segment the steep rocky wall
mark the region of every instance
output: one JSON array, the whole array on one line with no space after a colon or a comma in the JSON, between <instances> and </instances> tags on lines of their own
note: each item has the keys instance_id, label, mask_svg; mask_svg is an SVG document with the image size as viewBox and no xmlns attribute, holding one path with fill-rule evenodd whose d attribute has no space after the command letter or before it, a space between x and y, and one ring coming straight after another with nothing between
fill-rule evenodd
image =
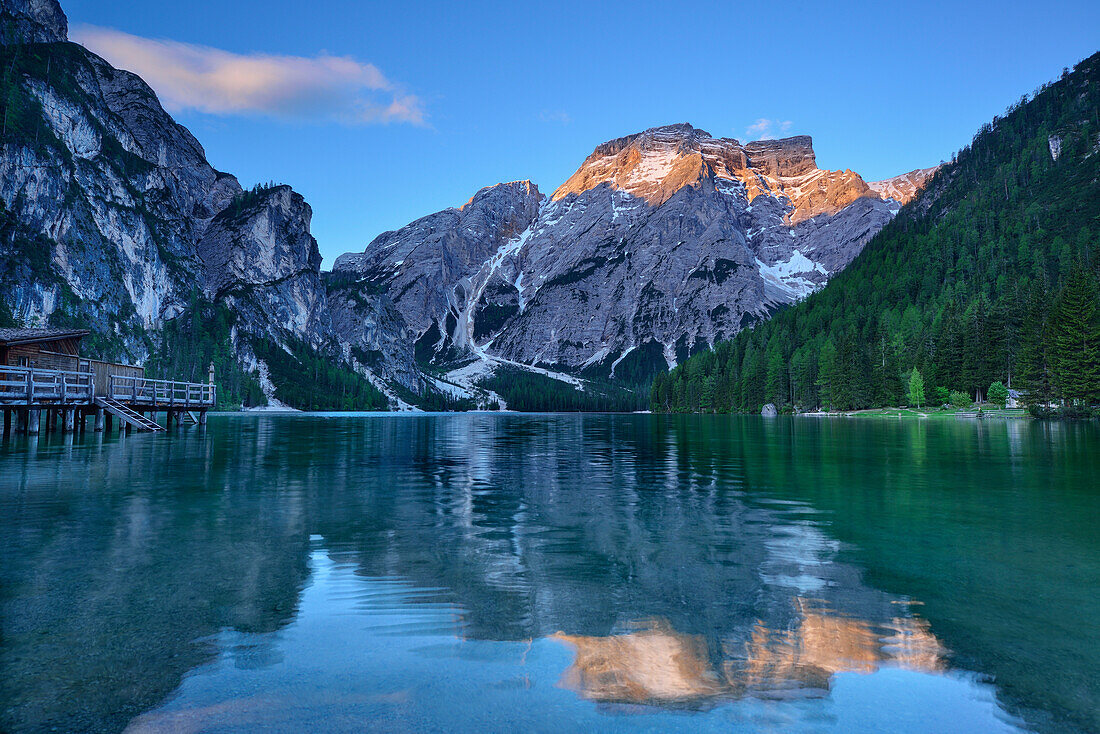
<instances>
[{"instance_id":1,"label":"steep rocky wall","mask_svg":"<svg viewBox=\"0 0 1100 734\"><path fill-rule=\"evenodd\" d=\"M932 172L932 168L870 185L854 172L819 170L809 136L743 144L679 123L602 143L547 201L512 183L482 190L464 209L442 211L375 239L363 252L339 257L336 270L356 274L368 288L389 294L420 342L418 353L446 365L474 358L607 376L671 365L822 287L830 276L845 267Z\"/></svg>"},{"instance_id":2,"label":"steep rocky wall","mask_svg":"<svg viewBox=\"0 0 1100 734\"><path fill-rule=\"evenodd\" d=\"M212 168L199 141L165 112L153 91L136 75L117 69L79 45L65 41L67 22L54 0L3 0L0 4L4 82L5 127L0 157L0 198L4 204L0 233L0 272L7 304L18 318L31 325L80 323L94 329L99 356L142 361L154 350L161 329L199 300L227 304L235 314L237 337L293 339L353 366L352 352L377 346L360 331L343 340L334 328L317 245L310 232L311 209L289 186L260 187L245 192L235 177ZM419 388L411 358L399 367L388 363L361 372L384 382L393 373L410 389ZM254 363L246 338L236 338L242 364ZM396 315L377 304L373 312L381 317Z\"/></svg>"}]
</instances>

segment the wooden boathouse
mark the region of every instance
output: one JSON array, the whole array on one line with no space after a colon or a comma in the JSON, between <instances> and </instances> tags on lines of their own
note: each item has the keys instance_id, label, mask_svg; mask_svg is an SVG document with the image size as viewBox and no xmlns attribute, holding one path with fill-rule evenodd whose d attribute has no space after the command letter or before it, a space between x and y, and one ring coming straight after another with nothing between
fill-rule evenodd
<instances>
[{"instance_id":1,"label":"wooden boathouse","mask_svg":"<svg viewBox=\"0 0 1100 734\"><path fill-rule=\"evenodd\" d=\"M146 379L143 367L107 362L80 356L80 341L89 334L88 330L0 328L0 408L3 412L3 434L8 435L13 430L30 434L59 430L69 432L85 430L88 418L94 417L94 431L112 430L115 417L120 430L160 431L183 422L205 424L207 411L216 406L216 388L211 365L207 384ZM156 421L161 412L165 415L164 427Z\"/></svg>"}]
</instances>

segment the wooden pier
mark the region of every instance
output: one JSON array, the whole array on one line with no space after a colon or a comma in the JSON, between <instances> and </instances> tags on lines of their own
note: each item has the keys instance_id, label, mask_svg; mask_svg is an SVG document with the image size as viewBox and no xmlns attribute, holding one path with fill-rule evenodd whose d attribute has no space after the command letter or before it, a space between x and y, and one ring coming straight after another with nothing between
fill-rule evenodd
<instances>
[{"instance_id":1,"label":"wooden pier","mask_svg":"<svg viewBox=\"0 0 1100 734\"><path fill-rule=\"evenodd\" d=\"M3 431L6 436L12 431L34 434L59 430L64 432L83 431L89 418L94 418L94 431L112 430L115 418L120 430L162 431L185 422L205 424L207 411L216 406L216 386L212 384L179 382L109 374L102 390L96 390L96 372L79 372L0 365L0 407L3 411ZM160 412L166 415L165 426L155 422Z\"/></svg>"},{"instance_id":2,"label":"wooden pier","mask_svg":"<svg viewBox=\"0 0 1100 734\"><path fill-rule=\"evenodd\" d=\"M217 405L212 365L207 384L146 379L143 367L111 363L79 356L80 340L90 332L83 330L42 329L0 329L0 409L3 413L3 435L14 431L31 434L60 430L64 432L84 431L88 418L94 417L94 431L112 430L117 417L119 430L161 431L185 421L204 425L207 411ZM156 422L160 412L166 416L164 426Z\"/></svg>"}]
</instances>

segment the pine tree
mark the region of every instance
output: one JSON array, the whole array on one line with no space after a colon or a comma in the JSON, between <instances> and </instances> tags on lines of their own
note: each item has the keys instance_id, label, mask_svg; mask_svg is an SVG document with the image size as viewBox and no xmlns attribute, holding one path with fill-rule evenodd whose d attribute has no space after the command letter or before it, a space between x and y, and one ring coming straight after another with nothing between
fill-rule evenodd
<instances>
[{"instance_id":1,"label":"pine tree","mask_svg":"<svg viewBox=\"0 0 1100 734\"><path fill-rule=\"evenodd\" d=\"M1025 317L1019 352L1019 367L1020 385L1025 389L1025 401L1032 405L1045 405L1053 400L1054 392L1050 358L1051 344L1049 321L1048 295L1042 288L1035 286L1029 292L1024 309Z\"/></svg>"},{"instance_id":2,"label":"pine tree","mask_svg":"<svg viewBox=\"0 0 1100 734\"><path fill-rule=\"evenodd\" d=\"M996 381L991 384L988 390L987 395L989 401L999 405L999 407L1004 408L1008 395L1008 391L1005 385L1001 381Z\"/></svg>"},{"instance_id":3,"label":"pine tree","mask_svg":"<svg viewBox=\"0 0 1100 734\"><path fill-rule=\"evenodd\" d=\"M787 387L786 383L787 371L782 355L776 345L769 349L767 357L766 387L765 396L765 401L781 404L786 401L787 393Z\"/></svg>"},{"instance_id":4,"label":"pine tree","mask_svg":"<svg viewBox=\"0 0 1100 734\"><path fill-rule=\"evenodd\" d=\"M837 350L832 340L827 340L820 350L818 360L818 387L822 407L831 407L836 401L834 386L837 376Z\"/></svg>"},{"instance_id":5,"label":"pine tree","mask_svg":"<svg viewBox=\"0 0 1100 734\"><path fill-rule=\"evenodd\" d=\"M1053 345L1052 358L1055 379L1064 399L1075 402L1079 401L1090 402L1100 391L1100 341L1096 321L1096 285L1094 277L1079 262L1072 270L1056 303L1052 324Z\"/></svg>"}]
</instances>

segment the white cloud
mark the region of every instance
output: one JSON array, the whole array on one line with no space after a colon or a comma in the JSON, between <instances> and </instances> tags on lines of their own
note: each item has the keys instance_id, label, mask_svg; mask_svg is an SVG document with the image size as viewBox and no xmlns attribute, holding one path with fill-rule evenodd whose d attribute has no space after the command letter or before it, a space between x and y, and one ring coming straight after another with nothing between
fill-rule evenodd
<instances>
[{"instance_id":1,"label":"white cloud","mask_svg":"<svg viewBox=\"0 0 1100 734\"><path fill-rule=\"evenodd\" d=\"M774 139L780 134L788 132L793 124L790 120L781 120L764 118L760 118L746 128L745 134L747 139L752 140L763 140Z\"/></svg>"},{"instance_id":2,"label":"white cloud","mask_svg":"<svg viewBox=\"0 0 1100 734\"><path fill-rule=\"evenodd\" d=\"M565 125L571 123L572 119L570 115L566 112L561 110L542 110L538 116L539 120L543 122L552 122Z\"/></svg>"},{"instance_id":3,"label":"white cloud","mask_svg":"<svg viewBox=\"0 0 1100 734\"><path fill-rule=\"evenodd\" d=\"M323 54L312 58L263 54L239 54L199 45L135 36L112 29L81 24L71 32L72 38L117 66L140 75L156 92L169 111L196 110L217 115L258 114L287 120L334 121L350 125L397 122L423 125L426 117L419 99L388 80L376 66L350 58Z\"/></svg>"}]
</instances>

